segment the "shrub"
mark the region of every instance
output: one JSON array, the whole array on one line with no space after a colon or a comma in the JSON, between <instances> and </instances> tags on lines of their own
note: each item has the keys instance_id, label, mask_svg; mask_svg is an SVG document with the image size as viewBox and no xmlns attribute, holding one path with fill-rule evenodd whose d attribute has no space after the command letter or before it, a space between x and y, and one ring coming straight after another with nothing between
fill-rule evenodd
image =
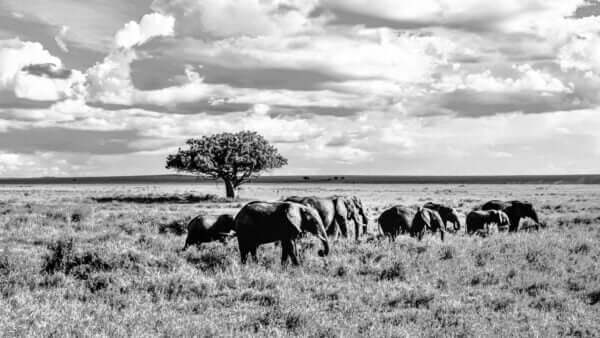
<instances>
[{"instance_id":1,"label":"shrub","mask_svg":"<svg viewBox=\"0 0 600 338\"><path fill-rule=\"evenodd\" d=\"M487 304L494 312L502 312L507 311L510 307L516 303L516 302L513 296L509 295L500 295L492 298Z\"/></svg>"},{"instance_id":2,"label":"shrub","mask_svg":"<svg viewBox=\"0 0 600 338\"><path fill-rule=\"evenodd\" d=\"M399 294L395 295L391 299L387 301L387 305L391 307L419 308L423 307L428 308L430 304L436 296L432 293L422 289L408 289L410 290L405 290Z\"/></svg>"},{"instance_id":3,"label":"shrub","mask_svg":"<svg viewBox=\"0 0 600 338\"><path fill-rule=\"evenodd\" d=\"M247 290L241 294L240 299L241 301L250 302L255 302L262 306L270 307L279 305L280 300L278 295L270 291L266 292L257 292L253 290Z\"/></svg>"},{"instance_id":4,"label":"shrub","mask_svg":"<svg viewBox=\"0 0 600 338\"><path fill-rule=\"evenodd\" d=\"M121 254L114 254L101 249L94 248L90 248L83 250L75 250L73 239L67 239L51 243L48 248L50 252L43 258L42 271L48 274L52 274L60 272L86 281L93 272L110 271L118 268L123 269L138 269L141 265L148 264L142 255L134 251L129 250Z\"/></svg>"},{"instance_id":5,"label":"shrub","mask_svg":"<svg viewBox=\"0 0 600 338\"><path fill-rule=\"evenodd\" d=\"M188 221L184 220L173 220L173 221L166 223L162 223L158 225L158 231L160 234L164 234L169 233L174 234L180 236L186 233L187 233L187 227Z\"/></svg>"},{"instance_id":6,"label":"shrub","mask_svg":"<svg viewBox=\"0 0 600 338\"><path fill-rule=\"evenodd\" d=\"M479 285L484 286L495 285L499 283L499 278L491 271L484 271L486 272L479 273L475 275L471 278L470 283L471 286L475 286Z\"/></svg>"},{"instance_id":7,"label":"shrub","mask_svg":"<svg viewBox=\"0 0 600 338\"><path fill-rule=\"evenodd\" d=\"M145 289L152 295L155 302L162 298L172 301L183 299L190 300L200 298L204 298L208 296L212 288L211 284L201 280L199 281L195 278L185 275L175 275L148 282Z\"/></svg>"},{"instance_id":8,"label":"shrub","mask_svg":"<svg viewBox=\"0 0 600 338\"><path fill-rule=\"evenodd\" d=\"M589 305L595 305L600 302L600 289L593 291L588 293L586 296L587 300Z\"/></svg>"},{"instance_id":9,"label":"shrub","mask_svg":"<svg viewBox=\"0 0 600 338\"><path fill-rule=\"evenodd\" d=\"M445 260L451 259L455 257L456 255L456 250L454 247L450 246L443 246L440 250L440 259Z\"/></svg>"},{"instance_id":10,"label":"shrub","mask_svg":"<svg viewBox=\"0 0 600 338\"><path fill-rule=\"evenodd\" d=\"M187 262L193 265L199 269L205 271L223 271L227 269L233 263L233 259L230 254L219 248L213 247L205 251L199 251L194 249L188 250L185 254L185 258Z\"/></svg>"},{"instance_id":11,"label":"shrub","mask_svg":"<svg viewBox=\"0 0 600 338\"><path fill-rule=\"evenodd\" d=\"M393 280L397 279L402 281L406 280L406 276L407 274L405 265L401 262L397 261L390 266L382 269L379 275L379 280Z\"/></svg>"},{"instance_id":12,"label":"shrub","mask_svg":"<svg viewBox=\"0 0 600 338\"><path fill-rule=\"evenodd\" d=\"M529 304L530 307L538 310L539 311L549 312L552 311L557 311L561 312L565 310L564 299L558 299L555 297L541 297L535 300Z\"/></svg>"},{"instance_id":13,"label":"shrub","mask_svg":"<svg viewBox=\"0 0 600 338\"><path fill-rule=\"evenodd\" d=\"M297 333L306 325L308 321L307 322L306 316L301 313L296 312L294 311L290 311L292 312L288 312L285 316L285 326L287 330L292 332Z\"/></svg>"}]
</instances>

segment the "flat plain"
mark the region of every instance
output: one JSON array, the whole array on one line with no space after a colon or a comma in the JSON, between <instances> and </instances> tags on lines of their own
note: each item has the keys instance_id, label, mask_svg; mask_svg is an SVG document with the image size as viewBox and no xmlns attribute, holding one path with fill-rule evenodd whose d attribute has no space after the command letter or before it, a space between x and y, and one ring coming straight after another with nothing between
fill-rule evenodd
<instances>
[{"instance_id":1,"label":"flat plain","mask_svg":"<svg viewBox=\"0 0 600 338\"><path fill-rule=\"evenodd\" d=\"M350 184L250 184L241 189L240 200L230 201L217 197L223 194L221 185L203 184L107 185L0 185L0 336L252 336L375 337L520 336L543 337L566 336L591 337L600 335L600 185L468 185ZM344 239L333 241L330 255L322 259L316 255L318 242L309 236L301 240L301 267L280 266L280 248L270 243L259 250L259 262L241 266L235 238L225 245L213 243L179 252L185 240L185 225L195 215L233 214L249 200L272 200L291 195L335 195L360 196L369 212L371 234L358 243ZM438 236L427 235L422 242L403 236L394 242L376 239L376 218L385 208L397 204L415 207L431 200L455 206L462 217L475 206L494 198L532 201L546 227L538 231L524 231L513 234L494 233L486 237L464 235L464 227L441 242Z\"/></svg>"}]
</instances>

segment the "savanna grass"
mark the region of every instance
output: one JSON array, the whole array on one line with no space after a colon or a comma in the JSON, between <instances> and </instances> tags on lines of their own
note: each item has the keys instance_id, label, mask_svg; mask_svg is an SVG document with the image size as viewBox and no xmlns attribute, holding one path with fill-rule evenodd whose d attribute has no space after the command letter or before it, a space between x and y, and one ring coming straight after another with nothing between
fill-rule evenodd
<instances>
[{"instance_id":1,"label":"savanna grass","mask_svg":"<svg viewBox=\"0 0 600 338\"><path fill-rule=\"evenodd\" d=\"M385 207L394 204L416 206L432 197L456 207L463 217L470 209L490 198L524 198L537 204L546 228L510 234L499 232L484 238L463 233L449 234L444 242L428 234L421 243L403 235L394 242L377 238L375 223L370 224L371 236L357 244L351 240L332 241L331 255L323 259L315 255L320 243L308 236L298 246L302 267L280 266L280 248L271 244L260 247L259 262L241 266L235 238L224 245L214 242L182 251L187 221L200 213L212 216L235 212L244 203L209 200L190 203L120 201L100 204L91 198L99 196L202 196L206 193L183 192L177 187L162 192L141 187L94 187L14 188L5 190L0 200L0 325L1 336L277 336L341 337L356 336L600 336L600 291L600 249L597 244L600 239L600 194L581 186L436 186L300 185L287 188L252 184L246 194L254 196L305 194L354 194L362 197L373 221Z\"/></svg>"}]
</instances>

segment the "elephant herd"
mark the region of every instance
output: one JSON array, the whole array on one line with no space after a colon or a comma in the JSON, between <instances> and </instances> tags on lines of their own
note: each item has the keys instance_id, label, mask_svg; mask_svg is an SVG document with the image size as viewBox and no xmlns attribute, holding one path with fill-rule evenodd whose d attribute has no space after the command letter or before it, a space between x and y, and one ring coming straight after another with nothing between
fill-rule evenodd
<instances>
[{"instance_id":1,"label":"elephant herd","mask_svg":"<svg viewBox=\"0 0 600 338\"><path fill-rule=\"evenodd\" d=\"M296 246L296 240L305 232L312 234L321 241L323 248L318 252L319 256L329 255L330 247L329 240L341 237L348 238L353 225L354 238L358 241L361 235L367 234L369 220L362 202L357 196L334 196L330 197L300 196L292 196L276 202L254 201L243 206L235 217L228 215L221 215L212 223L201 215L193 219L188 223L188 233L183 251L192 245L215 241L223 242L234 233L237 238L241 257L241 263L245 264L249 254L257 262L257 248L263 244L277 242L281 244L281 263L285 265L288 259L295 265L299 264ZM426 232L439 233L442 242L446 231L458 231L461 227L458 214L454 208L441 204L429 202L415 210L401 205L392 206L381 213L377 220L380 234L387 237L392 241L402 234L407 234L421 241ZM466 234L475 234L486 230L489 225L496 224L499 230L516 231L522 218L531 218L535 223L535 228L539 229L539 219L531 203L514 200L510 201L492 200L466 214Z\"/></svg>"}]
</instances>

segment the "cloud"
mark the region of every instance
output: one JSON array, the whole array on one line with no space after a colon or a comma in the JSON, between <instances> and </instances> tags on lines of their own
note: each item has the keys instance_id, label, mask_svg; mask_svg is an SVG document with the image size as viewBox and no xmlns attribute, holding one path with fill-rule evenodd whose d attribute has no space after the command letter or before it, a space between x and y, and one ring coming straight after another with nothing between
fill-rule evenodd
<instances>
[{"instance_id":1,"label":"cloud","mask_svg":"<svg viewBox=\"0 0 600 338\"><path fill-rule=\"evenodd\" d=\"M314 0L229 0L213 1L191 0L155 0L152 6L154 10L176 16L176 28L179 34L184 36L224 38L228 37L245 36L281 35L288 34L311 28L313 20L309 16L318 1Z\"/></svg>"},{"instance_id":2,"label":"cloud","mask_svg":"<svg viewBox=\"0 0 600 338\"><path fill-rule=\"evenodd\" d=\"M23 67L21 70L32 75L40 77L45 77L59 79L68 79L72 74L72 70L68 69L60 68L54 64L50 63L46 63L44 64L34 64Z\"/></svg>"},{"instance_id":3,"label":"cloud","mask_svg":"<svg viewBox=\"0 0 600 338\"><path fill-rule=\"evenodd\" d=\"M125 25L122 29L117 32L115 36L115 45L122 48L131 48L135 46L140 45L155 37L161 37L172 36L174 33L174 29L175 19L171 16L167 16L157 13L152 13L143 16L139 22L131 21Z\"/></svg>"},{"instance_id":4,"label":"cloud","mask_svg":"<svg viewBox=\"0 0 600 338\"><path fill-rule=\"evenodd\" d=\"M69 27L64 25L62 26L61 26L59 31L55 37L54 38L56 43L63 52L68 53L69 49L66 42L65 41L69 28Z\"/></svg>"},{"instance_id":5,"label":"cloud","mask_svg":"<svg viewBox=\"0 0 600 338\"><path fill-rule=\"evenodd\" d=\"M35 64L41 64L50 63L61 67L62 63L60 59L50 54L41 44L33 42L23 42L17 38L9 40L0 40L0 89L9 87L14 83L22 68Z\"/></svg>"},{"instance_id":6,"label":"cloud","mask_svg":"<svg viewBox=\"0 0 600 338\"><path fill-rule=\"evenodd\" d=\"M19 98L42 101L54 101L75 96L82 90L81 86L84 78L82 72L69 70L62 68L62 61L45 50L40 43L23 41L16 39L10 40L0 40L0 90L11 90Z\"/></svg>"},{"instance_id":7,"label":"cloud","mask_svg":"<svg viewBox=\"0 0 600 338\"><path fill-rule=\"evenodd\" d=\"M339 10L388 20L393 22L418 24L418 26L433 26L446 25L452 27L478 31L494 29L514 30L519 29L524 30L535 25L535 21L531 21L531 17L540 18L544 20L557 19L572 15L578 7L583 4L583 0L548 1L542 0L523 1L517 0L507 0L490 7L486 0L464 0L460 1L442 0L426 0L410 3L387 0L374 1L362 0L322 0L324 7L335 11ZM530 23L528 27L524 27L526 23Z\"/></svg>"},{"instance_id":8,"label":"cloud","mask_svg":"<svg viewBox=\"0 0 600 338\"><path fill-rule=\"evenodd\" d=\"M391 1L287 0L140 0L81 6L67 0L57 0L54 5L6 0L7 13L18 11L22 16L0 15L0 36L20 38L0 41L0 139L7 164L0 172L41 172L27 166L47 166L49 173L107 173L110 166L115 174L163 172L164 156L190 138L222 131L256 130L272 142L291 160L286 172L319 173L455 174L590 171L599 166L600 141L597 134L600 99L600 40L600 17L582 13L583 0L547 1L507 1L491 6L481 0L426 0L416 3ZM103 52L84 53L85 48Z\"/></svg>"},{"instance_id":9,"label":"cloud","mask_svg":"<svg viewBox=\"0 0 600 338\"><path fill-rule=\"evenodd\" d=\"M489 69L481 73L464 73L460 75L451 75L442 79L442 82L434 85L437 88L444 91L471 90L478 92L491 92L496 93L500 92L509 93L528 91L529 92L556 93L564 92L568 93L573 91L572 86L565 85L561 80L542 70L535 69L530 64L512 65L512 69L517 73L515 78L508 77L506 78L495 77Z\"/></svg>"},{"instance_id":10,"label":"cloud","mask_svg":"<svg viewBox=\"0 0 600 338\"><path fill-rule=\"evenodd\" d=\"M583 72L590 72L600 74L600 36L597 34L586 34L572 37L568 43L563 46L560 50L558 58L561 67L565 70L571 70L571 69ZM592 75L589 73L588 77Z\"/></svg>"}]
</instances>

